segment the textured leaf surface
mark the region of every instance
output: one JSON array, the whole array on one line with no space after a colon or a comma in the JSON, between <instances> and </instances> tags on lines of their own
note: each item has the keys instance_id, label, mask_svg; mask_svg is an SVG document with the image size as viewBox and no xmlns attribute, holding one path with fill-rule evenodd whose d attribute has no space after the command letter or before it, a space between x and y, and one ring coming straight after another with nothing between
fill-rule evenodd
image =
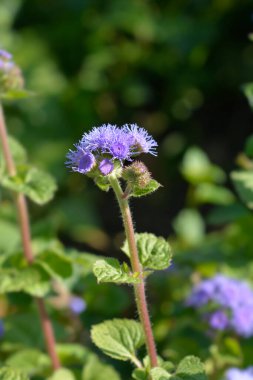
<instances>
[{"instance_id":1,"label":"textured leaf surface","mask_svg":"<svg viewBox=\"0 0 253 380\"><path fill-rule=\"evenodd\" d=\"M142 328L139 322L133 320L123 319L113 319L94 326L92 327L91 336L94 343L106 354L116 359L125 361L127 360L131 360L135 355L136 350L144 344L144 338Z\"/></svg>"},{"instance_id":2,"label":"textured leaf surface","mask_svg":"<svg viewBox=\"0 0 253 380\"><path fill-rule=\"evenodd\" d=\"M61 368L55 372L48 380L76 380L75 376L73 374L70 370L63 368Z\"/></svg>"},{"instance_id":3,"label":"textured leaf surface","mask_svg":"<svg viewBox=\"0 0 253 380\"><path fill-rule=\"evenodd\" d=\"M0 369L0 380L29 380L28 376L20 370L8 367L3 367L1 368Z\"/></svg>"},{"instance_id":4,"label":"textured leaf surface","mask_svg":"<svg viewBox=\"0 0 253 380\"><path fill-rule=\"evenodd\" d=\"M0 269L0 294L4 294L10 292L14 292L23 291L31 295L39 297L44 296L48 292L50 287L49 280L49 276L41 269L35 266L21 270L13 269Z\"/></svg>"},{"instance_id":5,"label":"textured leaf surface","mask_svg":"<svg viewBox=\"0 0 253 380\"><path fill-rule=\"evenodd\" d=\"M119 374L115 371L113 367L104 363L100 361L96 355L92 354L91 353L86 364L83 369L82 376L82 380L120 380L120 378Z\"/></svg>"},{"instance_id":6,"label":"textured leaf surface","mask_svg":"<svg viewBox=\"0 0 253 380\"><path fill-rule=\"evenodd\" d=\"M2 181L2 185L11 190L25 194L29 198L36 203L41 205L46 203L52 199L56 190L56 184L52 176L45 172L36 168L29 168L24 172L12 177L8 176L4 177Z\"/></svg>"},{"instance_id":7,"label":"textured leaf surface","mask_svg":"<svg viewBox=\"0 0 253 380\"><path fill-rule=\"evenodd\" d=\"M125 283L129 284L136 283L141 281L138 275L131 273L130 269L126 263L120 264L118 260L113 258L106 258L108 259L100 260L96 261L93 268L94 273L97 278L98 282L104 282Z\"/></svg>"},{"instance_id":8,"label":"textured leaf surface","mask_svg":"<svg viewBox=\"0 0 253 380\"><path fill-rule=\"evenodd\" d=\"M151 369L150 374L151 372L152 380L167 380L171 378L171 376L165 369L158 367Z\"/></svg>"},{"instance_id":9,"label":"textured leaf surface","mask_svg":"<svg viewBox=\"0 0 253 380\"><path fill-rule=\"evenodd\" d=\"M176 373L176 374L171 377L171 380L207 380L207 378L205 374L204 367L199 358L192 356L187 356L180 362L177 368Z\"/></svg>"},{"instance_id":10,"label":"textured leaf surface","mask_svg":"<svg viewBox=\"0 0 253 380\"><path fill-rule=\"evenodd\" d=\"M161 185L160 183L153 179L144 187L136 186L134 186L131 195L135 197L140 197L145 196L152 193L158 189Z\"/></svg>"},{"instance_id":11,"label":"textured leaf surface","mask_svg":"<svg viewBox=\"0 0 253 380\"><path fill-rule=\"evenodd\" d=\"M149 376L146 370L144 369L143 369L138 368L134 370L132 374L132 378L135 380L149 380Z\"/></svg>"},{"instance_id":12,"label":"textured leaf surface","mask_svg":"<svg viewBox=\"0 0 253 380\"><path fill-rule=\"evenodd\" d=\"M25 373L29 375L41 374L43 371L48 370L51 368L51 362L48 356L48 355L45 354L37 350L33 349L28 349L16 353L9 357L5 364L9 365L11 367L16 368L23 371Z\"/></svg>"},{"instance_id":13,"label":"textured leaf surface","mask_svg":"<svg viewBox=\"0 0 253 380\"><path fill-rule=\"evenodd\" d=\"M253 209L253 171L235 171L231 173L231 177L237 191L242 201L251 209Z\"/></svg>"},{"instance_id":14,"label":"textured leaf surface","mask_svg":"<svg viewBox=\"0 0 253 380\"><path fill-rule=\"evenodd\" d=\"M144 268L160 270L165 269L169 266L171 261L172 255L171 249L169 243L162 237L157 237L153 234L149 233L142 233L138 234L135 234L138 252L141 263ZM129 252L127 240L125 242L122 249L129 257Z\"/></svg>"}]
</instances>

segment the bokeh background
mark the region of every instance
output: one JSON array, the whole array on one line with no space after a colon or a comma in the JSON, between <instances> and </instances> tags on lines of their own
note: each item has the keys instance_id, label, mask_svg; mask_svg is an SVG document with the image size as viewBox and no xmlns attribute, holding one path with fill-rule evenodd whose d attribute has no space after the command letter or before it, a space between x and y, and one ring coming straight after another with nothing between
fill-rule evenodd
<instances>
[{"instance_id":1,"label":"bokeh background","mask_svg":"<svg viewBox=\"0 0 253 380\"><path fill-rule=\"evenodd\" d=\"M0 46L13 53L16 61L23 69L28 89L37 94L33 98L6 105L6 114L10 132L18 138L28 150L31 161L55 176L58 183L58 191L55 198L48 206L41 208L30 205L34 235L56 235L67 246L103 255L117 255L123 238L118 208L112 194L107 194L97 189L89 179L76 173L69 173L64 164L67 151L92 127L107 123L116 124L135 123L147 129L159 143L159 157L142 157L153 175L163 186L156 194L131 202L138 232L147 231L170 238L175 252L172 270L152 277L150 289L151 308L159 347L165 356L177 359L190 352L206 356L211 341L197 329L198 319L189 312L182 317L182 300L189 290L189 285L184 285L185 280L201 275L209 275L229 266L229 271L241 270L240 275L245 277L245 270L251 271L252 241L250 234L253 222L249 213L236 197L229 175L230 171L236 167L236 157L244 148L246 138L252 133L252 112L243 90L245 84L252 81L253 45L248 36L253 27L252 1L248 0L171 0L167 1L125 0L0 0ZM128 297L129 290L105 286L95 287L94 280L88 278L84 292L88 307L83 320L87 326L106 317L135 315L134 307ZM244 343L245 364L250 364L250 340ZM244 232L244 258L237 256L242 249L237 243ZM207 182L214 186L206 190L197 186ZM225 223L237 223L234 229L224 229ZM196 178L199 167L206 173ZM107 293L112 303L109 311Z\"/></svg>"}]
</instances>

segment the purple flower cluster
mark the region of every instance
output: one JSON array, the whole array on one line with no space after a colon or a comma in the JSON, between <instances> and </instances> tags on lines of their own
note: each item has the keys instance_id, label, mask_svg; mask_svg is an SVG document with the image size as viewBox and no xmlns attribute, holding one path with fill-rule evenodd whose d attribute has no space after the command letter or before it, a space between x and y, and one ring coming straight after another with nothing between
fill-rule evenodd
<instances>
[{"instance_id":1,"label":"purple flower cluster","mask_svg":"<svg viewBox=\"0 0 253 380\"><path fill-rule=\"evenodd\" d=\"M207 319L210 326L216 330L223 330L228 329L233 331L243 337L249 337L253 335L253 292L247 283L219 274L212 278L203 281L196 286L193 290L187 301L188 305L201 310L203 316Z\"/></svg>"},{"instance_id":2,"label":"purple flower cluster","mask_svg":"<svg viewBox=\"0 0 253 380\"><path fill-rule=\"evenodd\" d=\"M12 60L12 56L9 52L0 49L0 73L4 74L8 74L14 67L15 65L13 61Z\"/></svg>"},{"instance_id":3,"label":"purple flower cluster","mask_svg":"<svg viewBox=\"0 0 253 380\"><path fill-rule=\"evenodd\" d=\"M226 372L225 377L226 380L253 380L253 367L249 367L243 370L236 368L231 368Z\"/></svg>"},{"instance_id":4,"label":"purple flower cluster","mask_svg":"<svg viewBox=\"0 0 253 380\"><path fill-rule=\"evenodd\" d=\"M125 125L121 128L114 125L107 124L100 127L95 127L89 132L84 134L79 143L75 145L76 150L74 151L70 150L67 156L67 160L66 164L74 171L80 172L81 174L85 174L91 171L97 162L100 172L104 175L108 175L114 168L114 160L118 160L121 164L126 160L131 161L136 156L142 153L149 153L156 156L156 150L157 144L155 140L149 135L145 129L139 127L135 124L129 125Z\"/></svg>"}]
</instances>

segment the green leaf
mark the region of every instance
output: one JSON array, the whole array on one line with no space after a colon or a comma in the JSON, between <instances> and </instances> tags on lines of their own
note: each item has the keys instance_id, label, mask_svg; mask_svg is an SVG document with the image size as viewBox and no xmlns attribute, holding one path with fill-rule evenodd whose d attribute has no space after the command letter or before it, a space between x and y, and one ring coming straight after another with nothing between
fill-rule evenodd
<instances>
[{"instance_id":1,"label":"green leaf","mask_svg":"<svg viewBox=\"0 0 253 380\"><path fill-rule=\"evenodd\" d=\"M91 337L94 343L106 354L116 359L125 361L130 360L134 361L136 354L136 350L144 344L144 337L142 328L140 323L136 321L132 320L124 319L113 319L94 326L92 328L91 333Z\"/></svg>"},{"instance_id":2,"label":"green leaf","mask_svg":"<svg viewBox=\"0 0 253 380\"><path fill-rule=\"evenodd\" d=\"M171 376L165 369L158 367L154 367L156 368L151 369L150 374L151 374L152 380L167 380L171 378Z\"/></svg>"},{"instance_id":3,"label":"green leaf","mask_svg":"<svg viewBox=\"0 0 253 380\"><path fill-rule=\"evenodd\" d=\"M135 380L149 380L149 376L146 370L146 369L137 368L133 371L132 376L132 378Z\"/></svg>"},{"instance_id":4,"label":"green leaf","mask_svg":"<svg viewBox=\"0 0 253 380\"><path fill-rule=\"evenodd\" d=\"M246 143L244 149L244 151L249 157L253 157L253 135L251 135L247 138ZM253 92L252 95L253 97Z\"/></svg>"},{"instance_id":5,"label":"green leaf","mask_svg":"<svg viewBox=\"0 0 253 380\"><path fill-rule=\"evenodd\" d=\"M96 261L93 267L94 274L97 278L98 282L107 282L122 283L129 284L140 283L141 280L138 273L131 273L130 269L126 263L120 264L118 260L113 258L108 258Z\"/></svg>"},{"instance_id":6,"label":"green leaf","mask_svg":"<svg viewBox=\"0 0 253 380\"><path fill-rule=\"evenodd\" d=\"M177 216L173 223L173 227L180 238L186 243L192 246L197 245L202 242L205 236L205 225L202 217L199 212L194 209L183 209Z\"/></svg>"},{"instance_id":7,"label":"green leaf","mask_svg":"<svg viewBox=\"0 0 253 380\"><path fill-rule=\"evenodd\" d=\"M141 263L144 268L151 269L161 270L165 269L169 266L171 261L172 255L171 249L169 243L162 237L157 237L153 234L149 233L142 233L138 234L135 234L136 242L139 256ZM124 244L122 249L129 257L129 250L127 240Z\"/></svg>"},{"instance_id":8,"label":"green leaf","mask_svg":"<svg viewBox=\"0 0 253 380\"><path fill-rule=\"evenodd\" d=\"M207 380L207 378L205 374L204 367L199 358L192 356L187 356L180 362L178 366L175 375L171 376L171 380Z\"/></svg>"},{"instance_id":9,"label":"green leaf","mask_svg":"<svg viewBox=\"0 0 253 380\"><path fill-rule=\"evenodd\" d=\"M251 108L253 108L253 84L251 81L250 83L244 84L242 87L244 93L246 97Z\"/></svg>"},{"instance_id":10,"label":"green leaf","mask_svg":"<svg viewBox=\"0 0 253 380\"><path fill-rule=\"evenodd\" d=\"M22 171L15 176L7 176L3 178L2 183L3 186L11 190L22 193L29 197L31 200L40 205L44 204L52 199L56 190L56 183L51 175L43 171L36 168L23 168L24 172Z\"/></svg>"},{"instance_id":11,"label":"green leaf","mask_svg":"<svg viewBox=\"0 0 253 380\"><path fill-rule=\"evenodd\" d=\"M120 380L120 378L119 374L115 371L113 367L104 363L100 361L96 355L92 354L91 353L88 359L88 360L83 369L82 376L82 380Z\"/></svg>"},{"instance_id":12,"label":"green leaf","mask_svg":"<svg viewBox=\"0 0 253 380\"><path fill-rule=\"evenodd\" d=\"M33 349L27 349L18 352L12 355L7 359L6 364L11 367L16 368L31 376L37 374L42 374L51 368L51 362L49 356L37 350Z\"/></svg>"},{"instance_id":13,"label":"green leaf","mask_svg":"<svg viewBox=\"0 0 253 380\"><path fill-rule=\"evenodd\" d=\"M25 148L20 144L20 142L13 137L12 136L8 136L8 142L11 153L14 161L17 166L24 165L27 161L27 156ZM2 177L5 170L6 163L4 157L3 158L2 147L0 143L0 178Z\"/></svg>"},{"instance_id":14,"label":"green leaf","mask_svg":"<svg viewBox=\"0 0 253 380\"><path fill-rule=\"evenodd\" d=\"M76 379L73 373L69 370L64 368L60 368L55 372L54 373L48 380L76 380Z\"/></svg>"},{"instance_id":15,"label":"green leaf","mask_svg":"<svg viewBox=\"0 0 253 380\"><path fill-rule=\"evenodd\" d=\"M45 270L50 276L55 277L67 278L71 276L72 274L72 264L69 258L62 253L58 252L55 250L50 250L50 249L43 252L36 257L36 263L44 268Z\"/></svg>"},{"instance_id":16,"label":"green leaf","mask_svg":"<svg viewBox=\"0 0 253 380\"><path fill-rule=\"evenodd\" d=\"M156 181L157 180L152 179L145 187L135 186L134 185L131 194L131 196L136 197L140 197L145 196L152 193L158 189L160 186L161 188L161 184Z\"/></svg>"},{"instance_id":17,"label":"green leaf","mask_svg":"<svg viewBox=\"0 0 253 380\"><path fill-rule=\"evenodd\" d=\"M72 343L66 343L62 344L57 344L56 346L56 350L62 364L67 366L75 364L81 364L85 361L89 354L88 350L85 347L78 344Z\"/></svg>"},{"instance_id":18,"label":"green leaf","mask_svg":"<svg viewBox=\"0 0 253 380\"><path fill-rule=\"evenodd\" d=\"M74 266L75 271L79 274L85 276L93 272L93 267L96 261L98 260L99 256L92 254L75 250L69 250L68 253L70 259Z\"/></svg>"},{"instance_id":19,"label":"green leaf","mask_svg":"<svg viewBox=\"0 0 253 380\"><path fill-rule=\"evenodd\" d=\"M2 220L0 220L0 232L1 230L0 239L0 263L5 260L5 256L1 254L7 254L7 253L12 251L17 247L20 242L20 233L16 225L15 224L8 221Z\"/></svg>"},{"instance_id":20,"label":"green leaf","mask_svg":"<svg viewBox=\"0 0 253 380\"><path fill-rule=\"evenodd\" d=\"M231 173L231 177L235 187L242 201L251 209L253 209L253 171L235 171Z\"/></svg>"},{"instance_id":21,"label":"green leaf","mask_svg":"<svg viewBox=\"0 0 253 380\"><path fill-rule=\"evenodd\" d=\"M209 182L222 183L225 179L225 175L223 171L217 166L212 164L209 159L207 155L201 149L197 147L192 147L187 150L184 156L182 164L181 171L186 180L195 185L204 182Z\"/></svg>"},{"instance_id":22,"label":"green leaf","mask_svg":"<svg viewBox=\"0 0 253 380\"><path fill-rule=\"evenodd\" d=\"M36 95L34 93L23 89L21 90L13 90L15 89L2 93L0 93L0 99L7 100L15 100L31 98L32 97Z\"/></svg>"},{"instance_id":23,"label":"green leaf","mask_svg":"<svg viewBox=\"0 0 253 380\"><path fill-rule=\"evenodd\" d=\"M5 367L0 368L0 380L29 380L28 376L23 372L17 369L5 366Z\"/></svg>"},{"instance_id":24,"label":"green leaf","mask_svg":"<svg viewBox=\"0 0 253 380\"><path fill-rule=\"evenodd\" d=\"M228 205L234 202L235 198L232 192L224 187L223 187L208 183L204 183L197 185L197 186L194 192L194 196L195 200L199 203L210 203L218 205Z\"/></svg>"},{"instance_id":25,"label":"green leaf","mask_svg":"<svg viewBox=\"0 0 253 380\"><path fill-rule=\"evenodd\" d=\"M17 292L22 291L34 296L38 297L42 297L48 292L50 287L49 278L48 274L41 268L37 267L34 265L28 268L22 269L0 269L0 294L4 294L10 292Z\"/></svg>"}]
</instances>

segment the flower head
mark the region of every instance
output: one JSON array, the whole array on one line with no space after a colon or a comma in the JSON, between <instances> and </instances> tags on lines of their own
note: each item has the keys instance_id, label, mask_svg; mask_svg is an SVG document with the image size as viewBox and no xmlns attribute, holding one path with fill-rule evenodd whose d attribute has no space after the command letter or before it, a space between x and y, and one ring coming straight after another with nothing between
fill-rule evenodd
<instances>
[{"instance_id":1,"label":"flower head","mask_svg":"<svg viewBox=\"0 0 253 380\"><path fill-rule=\"evenodd\" d=\"M135 150L137 154L142 153L149 153L155 156L157 155L156 148L158 145L156 141L149 135L147 131L143 128L138 127L136 124L131 124L129 125L125 125L124 128L131 137L132 139L132 147L134 152Z\"/></svg>"},{"instance_id":2,"label":"flower head","mask_svg":"<svg viewBox=\"0 0 253 380\"><path fill-rule=\"evenodd\" d=\"M67 155L67 159L66 163L67 167L70 167L73 171L78 172L82 174L86 174L87 173L94 167L95 163L95 158L93 154L88 151L85 151L80 145L76 145L77 150L75 151L70 150L68 154Z\"/></svg>"},{"instance_id":3,"label":"flower head","mask_svg":"<svg viewBox=\"0 0 253 380\"><path fill-rule=\"evenodd\" d=\"M136 124L130 125L126 125L121 128L110 124L94 127L91 131L84 134L80 142L76 146L76 151L70 150L67 156L68 160L66 164L75 171L78 171L83 174L87 173L92 169L96 162L98 162L98 168L103 175L109 174L113 169L113 161L118 160L122 166L124 161L132 161L135 156L142 153L148 153L156 155L155 148L157 144L153 139L143 128L139 128Z\"/></svg>"},{"instance_id":4,"label":"flower head","mask_svg":"<svg viewBox=\"0 0 253 380\"><path fill-rule=\"evenodd\" d=\"M235 279L224 276L219 274L212 278L199 283L193 290L187 301L187 304L195 308L200 310L201 314L206 317L211 327L216 330L222 330L229 329L244 337L248 337L253 336L253 291L246 283ZM205 313L209 306L212 311L209 315Z\"/></svg>"},{"instance_id":5,"label":"flower head","mask_svg":"<svg viewBox=\"0 0 253 380\"><path fill-rule=\"evenodd\" d=\"M238 368L230 368L230 369L226 371L225 378L227 380L253 380L253 367L249 367L243 370Z\"/></svg>"}]
</instances>

